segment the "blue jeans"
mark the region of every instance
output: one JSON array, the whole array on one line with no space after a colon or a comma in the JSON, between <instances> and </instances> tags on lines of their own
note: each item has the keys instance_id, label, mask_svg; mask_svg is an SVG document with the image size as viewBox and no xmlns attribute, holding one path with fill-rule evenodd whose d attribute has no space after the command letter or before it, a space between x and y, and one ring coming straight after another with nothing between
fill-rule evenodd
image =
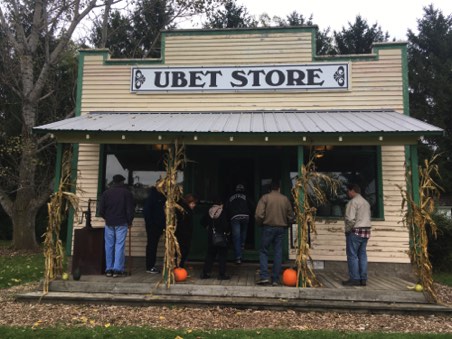
<instances>
[{"instance_id":1,"label":"blue jeans","mask_svg":"<svg viewBox=\"0 0 452 339\"><path fill-rule=\"evenodd\" d=\"M125 256L125 243L127 235L128 227L127 225L111 226L106 225L104 237L105 241L106 265L106 270L112 270L117 271L124 272Z\"/></svg>"},{"instance_id":2,"label":"blue jeans","mask_svg":"<svg viewBox=\"0 0 452 339\"><path fill-rule=\"evenodd\" d=\"M232 239L235 255L235 259L242 259L242 249L245 244L249 219L248 217L238 217L231 220L232 235Z\"/></svg>"},{"instance_id":3,"label":"blue jeans","mask_svg":"<svg viewBox=\"0 0 452 339\"><path fill-rule=\"evenodd\" d=\"M286 227L262 226L261 244L260 255L259 257L260 261L260 279L269 279L268 264L268 255L271 244L273 247L274 255L272 271L272 278L273 282L279 282L282 268L282 243L284 234L288 231Z\"/></svg>"},{"instance_id":4,"label":"blue jeans","mask_svg":"<svg viewBox=\"0 0 452 339\"><path fill-rule=\"evenodd\" d=\"M361 237L353 233L346 234L346 249L347 259L349 274L349 279L354 280L367 280L367 273L368 266L366 248L368 240L369 239Z\"/></svg>"}]
</instances>

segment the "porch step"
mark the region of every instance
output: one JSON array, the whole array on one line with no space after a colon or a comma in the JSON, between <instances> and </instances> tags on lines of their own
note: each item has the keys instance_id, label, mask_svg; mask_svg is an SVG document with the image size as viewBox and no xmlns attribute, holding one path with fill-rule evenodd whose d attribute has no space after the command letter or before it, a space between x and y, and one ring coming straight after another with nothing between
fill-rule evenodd
<instances>
[{"instance_id":1,"label":"porch step","mask_svg":"<svg viewBox=\"0 0 452 339\"><path fill-rule=\"evenodd\" d=\"M17 300L26 302L85 303L143 305L220 306L242 308L275 309L288 309L312 311L322 311L400 313L445 313L452 314L452 308L428 303L423 293L408 290L406 286L413 284L413 280L386 274L371 274L366 287L344 287L341 282L346 279L344 272L326 271L319 272L318 277L323 287L319 288L300 288L280 286L259 286L255 284L259 277L257 265L243 265L230 266L228 271L232 276L230 280L209 279L200 279L201 265L191 265L186 282L173 284L168 289L161 281L161 274L148 274L142 269L135 269L130 276L119 278L109 278L102 275L83 275L79 281L69 280L54 280L49 287L49 293L44 295L39 291L17 295Z\"/></svg>"},{"instance_id":2,"label":"porch step","mask_svg":"<svg viewBox=\"0 0 452 339\"><path fill-rule=\"evenodd\" d=\"M403 313L428 314L452 314L452 308L433 304L409 302L398 302L364 301L321 299L292 299L273 296L272 297L220 296L169 294L127 294L105 293L67 292L50 292L44 296L40 291L18 295L18 300L26 302L35 301L53 303L61 303L120 304L143 306L161 305L196 306L212 306L233 307L241 309L264 309L285 310L289 309L301 311L334 312L345 312L394 313L398 314Z\"/></svg>"},{"instance_id":3,"label":"porch step","mask_svg":"<svg viewBox=\"0 0 452 339\"><path fill-rule=\"evenodd\" d=\"M204 285L181 283L172 284L169 288L162 284L136 283L118 282L110 280L106 282L72 281L52 281L49 287L49 291L53 292L88 293L107 293L111 295L124 294L136 295L177 296L210 297L223 298L227 297L234 298L244 298L294 299L307 300L342 301L358 302L376 302L425 304L427 302L423 294L413 291L408 290L404 291L396 290L376 290L369 287L350 287L339 290L335 288L300 288L280 286L275 287L271 286L238 286L216 285Z\"/></svg>"}]
</instances>

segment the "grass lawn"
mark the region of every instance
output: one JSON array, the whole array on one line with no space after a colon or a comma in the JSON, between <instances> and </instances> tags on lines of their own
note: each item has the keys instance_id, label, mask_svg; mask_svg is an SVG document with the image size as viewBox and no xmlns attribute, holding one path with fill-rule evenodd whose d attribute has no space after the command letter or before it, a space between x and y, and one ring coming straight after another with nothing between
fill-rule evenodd
<instances>
[{"instance_id":1,"label":"grass lawn","mask_svg":"<svg viewBox=\"0 0 452 339\"><path fill-rule=\"evenodd\" d=\"M6 255L0 255L0 288L8 288L25 283L38 281L44 277L44 258L43 253L28 253L11 255L8 251L1 251L7 253ZM1 241L0 246L4 249L10 246L10 242Z\"/></svg>"},{"instance_id":2,"label":"grass lawn","mask_svg":"<svg viewBox=\"0 0 452 339\"><path fill-rule=\"evenodd\" d=\"M273 339L276 338L292 339L299 338L323 338L327 339L352 338L366 339L377 338L398 338L402 339L427 338L450 338L450 334L415 334L397 333L393 334L377 333L347 332L319 331L275 330L268 329L258 330L214 330L210 331L188 330L175 330L157 329L138 327L113 327L105 328L101 327L89 328L46 328L42 329L20 328L0 327L0 338L4 339L9 338L66 338L124 338L131 339L135 338L176 339L238 338L242 339L247 338Z\"/></svg>"}]
</instances>

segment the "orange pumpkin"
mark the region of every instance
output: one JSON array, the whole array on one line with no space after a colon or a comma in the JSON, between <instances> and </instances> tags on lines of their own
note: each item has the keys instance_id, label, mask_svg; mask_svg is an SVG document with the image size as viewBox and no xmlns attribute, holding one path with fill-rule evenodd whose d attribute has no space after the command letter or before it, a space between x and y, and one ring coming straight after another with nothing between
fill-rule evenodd
<instances>
[{"instance_id":1,"label":"orange pumpkin","mask_svg":"<svg viewBox=\"0 0 452 339\"><path fill-rule=\"evenodd\" d=\"M282 278L284 286L296 286L297 282L297 272L295 269L289 268L285 270L284 270Z\"/></svg>"},{"instance_id":2,"label":"orange pumpkin","mask_svg":"<svg viewBox=\"0 0 452 339\"><path fill-rule=\"evenodd\" d=\"M188 275L187 270L183 268L177 267L174 270L174 274L175 280L176 282L180 282L185 281Z\"/></svg>"}]
</instances>

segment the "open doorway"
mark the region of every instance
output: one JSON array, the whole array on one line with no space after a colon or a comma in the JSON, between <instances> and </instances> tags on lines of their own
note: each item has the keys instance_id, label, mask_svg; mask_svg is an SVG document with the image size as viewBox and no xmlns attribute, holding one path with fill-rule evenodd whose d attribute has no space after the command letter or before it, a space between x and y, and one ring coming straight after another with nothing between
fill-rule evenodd
<instances>
[{"instance_id":1,"label":"open doorway","mask_svg":"<svg viewBox=\"0 0 452 339\"><path fill-rule=\"evenodd\" d=\"M272 178L277 178L281 180L281 192L290 196L290 181L289 172L296 171L297 163L296 147L265 146L191 146L186 148L188 163L184 173L184 192L195 193L200 199L199 203L194 212L194 230L190 255L190 259L203 260L205 256L207 236L205 230L200 221L211 206L212 200L215 196L219 196L225 201L234 191L238 183L244 184L246 192L255 206L262 195L268 192ZM260 229L254 225L254 207L247 231L244 260L258 260L260 243ZM232 250L229 255L233 255Z\"/></svg>"}]
</instances>

